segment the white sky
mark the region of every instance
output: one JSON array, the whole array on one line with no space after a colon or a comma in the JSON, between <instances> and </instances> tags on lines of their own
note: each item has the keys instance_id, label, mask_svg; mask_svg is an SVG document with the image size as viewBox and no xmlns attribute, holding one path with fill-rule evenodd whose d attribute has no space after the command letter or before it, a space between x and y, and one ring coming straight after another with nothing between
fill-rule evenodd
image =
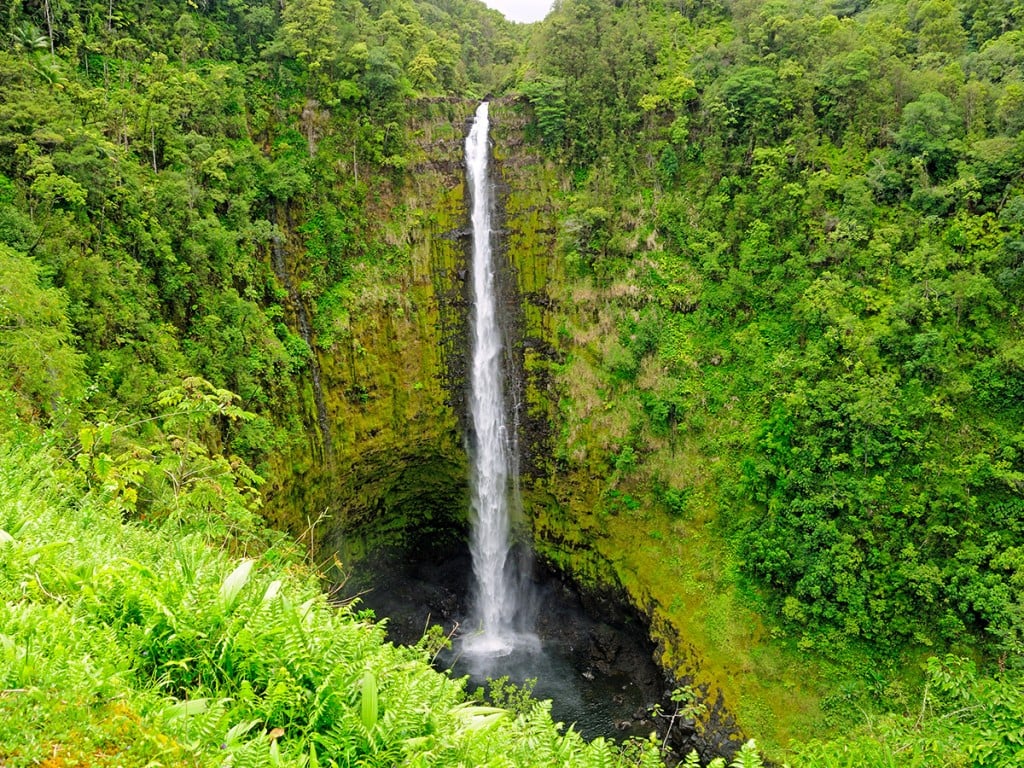
<instances>
[{"instance_id":1,"label":"white sky","mask_svg":"<svg viewBox=\"0 0 1024 768\"><path fill-rule=\"evenodd\" d=\"M500 11L510 20L522 22L528 22L537 21L545 17L552 7L552 0L484 0L485 4Z\"/></svg>"}]
</instances>

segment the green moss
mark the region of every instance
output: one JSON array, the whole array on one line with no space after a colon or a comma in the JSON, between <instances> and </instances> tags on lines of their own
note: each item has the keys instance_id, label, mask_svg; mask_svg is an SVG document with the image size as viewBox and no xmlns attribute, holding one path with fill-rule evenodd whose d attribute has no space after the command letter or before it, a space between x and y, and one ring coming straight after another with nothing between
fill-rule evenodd
<instances>
[{"instance_id":1,"label":"green moss","mask_svg":"<svg viewBox=\"0 0 1024 768\"><path fill-rule=\"evenodd\" d=\"M461 164L461 125L473 104L422 104L422 111L410 121L410 140L420 148L416 165L400 187L378 189L367 217L378 219L381 235L399 257L400 270L382 271L351 264L342 313L335 315L324 342L315 344L333 451L325 457L319 447L316 412L310 380L303 381L296 407L311 438L271 458L268 515L277 525L307 537L311 521L320 520L313 533L324 561L339 552L347 558L394 538L409 524L428 525L432 519L464 516L466 467L458 419L453 405L463 385L460 372L462 312L459 301L465 256L455 232L466 225ZM289 258L297 275L308 271L301 244L291 240Z\"/></svg>"}]
</instances>

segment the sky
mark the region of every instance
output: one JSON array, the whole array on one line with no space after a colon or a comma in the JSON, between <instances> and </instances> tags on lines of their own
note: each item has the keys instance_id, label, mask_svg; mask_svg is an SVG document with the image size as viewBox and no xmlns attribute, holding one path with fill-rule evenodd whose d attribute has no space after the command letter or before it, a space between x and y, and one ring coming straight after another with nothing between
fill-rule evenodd
<instances>
[{"instance_id":1,"label":"sky","mask_svg":"<svg viewBox=\"0 0 1024 768\"><path fill-rule=\"evenodd\" d=\"M502 12L510 20L522 22L532 22L544 18L552 7L552 0L484 0L485 4Z\"/></svg>"}]
</instances>

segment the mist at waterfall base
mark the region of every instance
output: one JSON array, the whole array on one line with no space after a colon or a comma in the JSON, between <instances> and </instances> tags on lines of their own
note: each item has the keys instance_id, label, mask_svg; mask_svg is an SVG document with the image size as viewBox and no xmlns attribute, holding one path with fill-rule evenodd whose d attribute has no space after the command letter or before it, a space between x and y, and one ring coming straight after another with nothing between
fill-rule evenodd
<instances>
[{"instance_id":1,"label":"mist at waterfall base","mask_svg":"<svg viewBox=\"0 0 1024 768\"><path fill-rule=\"evenodd\" d=\"M506 676L516 685L535 678L534 699L551 699L553 719L575 727L585 738L646 736L656 727L644 713L662 698L666 684L662 672L653 661L653 647L641 622L628 608L603 601L597 605L556 574L535 563L529 576L536 611L533 630L540 647L535 653L525 645L503 656L463 655L458 640L470 622L471 556L458 528L445 531L433 530L421 536L412 534L405 545L375 552L368 559L374 567L355 569L336 595L341 599L358 596L359 608L372 610L385 625L391 642L414 645L431 625L440 625L446 634L454 632L452 649L439 654L434 665L456 677L468 677L467 690L485 687L488 680Z\"/></svg>"},{"instance_id":2,"label":"mist at waterfall base","mask_svg":"<svg viewBox=\"0 0 1024 768\"><path fill-rule=\"evenodd\" d=\"M489 681L504 678L518 686L531 685L534 699L551 701L552 716L557 721L572 725L586 738L604 737L647 736L653 728L645 713L659 697L659 675L651 660L650 651L642 644L624 653L622 631L602 622L589 620L569 589L552 580L546 583L538 583L533 596L538 606L532 632L522 633L499 654L486 654L467 650L467 636L439 655L439 663L457 677L468 676L467 689L487 688Z\"/></svg>"}]
</instances>

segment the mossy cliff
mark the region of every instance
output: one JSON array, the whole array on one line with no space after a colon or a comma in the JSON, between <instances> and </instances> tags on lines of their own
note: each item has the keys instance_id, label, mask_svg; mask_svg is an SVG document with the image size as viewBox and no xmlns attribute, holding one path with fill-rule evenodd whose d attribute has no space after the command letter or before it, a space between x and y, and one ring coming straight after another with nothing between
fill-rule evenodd
<instances>
[{"instance_id":1,"label":"mossy cliff","mask_svg":"<svg viewBox=\"0 0 1024 768\"><path fill-rule=\"evenodd\" d=\"M739 735L727 706L740 697L742 671L710 661L704 647L708 634L692 623L678 621L677 575L662 562L642 565L654 543L646 533L659 525L654 489L643 481L628 483L622 480L622 446L630 442L635 396L612 404L613 391L601 376L602 346L615 336L613 323L619 312L646 299L620 282L598 287L581 279L573 268L570 241L578 224L571 211L576 202L566 170L538 153L536 144L523 140L526 123L521 102L501 101L492 110L495 168L502 185L504 241L515 273L522 308L520 341L525 403L520 439L525 448L522 485L524 504L538 555L573 579L597 601L626 599L649 621L652 638L659 644L661 665L679 680L693 683L707 703L716 731L704 734L707 740L721 744ZM688 473L688 463L674 472Z\"/></svg>"},{"instance_id":2,"label":"mossy cliff","mask_svg":"<svg viewBox=\"0 0 1024 768\"><path fill-rule=\"evenodd\" d=\"M522 492L528 525L539 557L568 574L595 598L625 596L648 620L665 668L700 690L719 723L739 722L718 730L717 740L743 731L778 744L821 721L815 682L793 680L788 659L766 645L758 618L746 605L731 578L731 557L710 530L715 514L710 486L718 469L698 436L672 431L658 435L641 426L644 371L629 385L615 378L619 323L652 300L636 274L596 282L577 268L573 241L587 225L574 192L566 171L527 140L528 120L521 102L504 98L491 104L491 122L501 248L502 296L509 322L508 356L521 452ZM347 569L376 546L404 541L408 532L443 534L465 526L467 469L463 441L468 306L466 293L468 214L464 184L463 139L476 102L447 100L425 103L408 130L417 152L413 165L369 200L369 218L401 256L399 267L360 284L346 296L346 313L326 324L326 304L303 306L301 289L292 296L293 323L300 324L300 310L311 314L320 393L311 371L304 378L302 411L308 442L276 457L269 503L274 519L317 546L323 561L337 555ZM292 281L298 286L306 279L302 238L293 235L285 246ZM632 232L638 271L653 243ZM684 513L669 514L664 501L667 490L686 500ZM325 327L329 344L315 335Z\"/></svg>"},{"instance_id":3,"label":"mossy cliff","mask_svg":"<svg viewBox=\"0 0 1024 768\"><path fill-rule=\"evenodd\" d=\"M603 234L595 231L606 213L592 208L564 167L538 153L536 142L526 140L528 125L521 102L501 100L491 108L495 167L501 186L503 239L516 280L520 310L517 347L523 385L520 441L524 449L522 491L537 554L578 582L592 597L626 598L647 620L664 668L702 693L716 728L705 735L712 743L751 734L770 747L821 729L829 672L770 639L736 570L736 558L715 530L717 515L715 484L729 469L721 459L728 447L717 444L717 434L743 434L744 428L733 408L710 409L701 399L706 375L728 376L728 361L695 359L685 333L678 334L678 360L633 363L620 331L664 299L649 278L662 243L640 222L650 219L643 199L636 201L636 230L610 234L623 241L615 246L633 253L630 273L601 275L599 258L585 253ZM645 409L649 394L661 384L657 363L690 371L679 401L691 411L685 426L670 415L660 426ZM698 288L696 275L682 274L670 299L684 308Z\"/></svg>"},{"instance_id":4,"label":"mossy cliff","mask_svg":"<svg viewBox=\"0 0 1024 768\"><path fill-rule=\"evenodd\" d=\"M359 264L343 289L311 303L298 291L290 298L291 319L301 332L302 313L312 318L311 363L303 377L300 413L308 440L275 457L268 497L271 519L347 561L355 560L368 548L399 540L407 529L450 525L451 519L465 516L466 465L459 420L465 349L464 248L466 222L461 148L464 125L476 105L455 99L420 103L417 118L408 125L411 164L402 175L366 194L362 211L390 256L387 265ZM291 282L299 285L310 276L301 223L294 227L285 247ZM294 219L310 218L312 211L302 211Z\"/></svg>"}]
</instances>

